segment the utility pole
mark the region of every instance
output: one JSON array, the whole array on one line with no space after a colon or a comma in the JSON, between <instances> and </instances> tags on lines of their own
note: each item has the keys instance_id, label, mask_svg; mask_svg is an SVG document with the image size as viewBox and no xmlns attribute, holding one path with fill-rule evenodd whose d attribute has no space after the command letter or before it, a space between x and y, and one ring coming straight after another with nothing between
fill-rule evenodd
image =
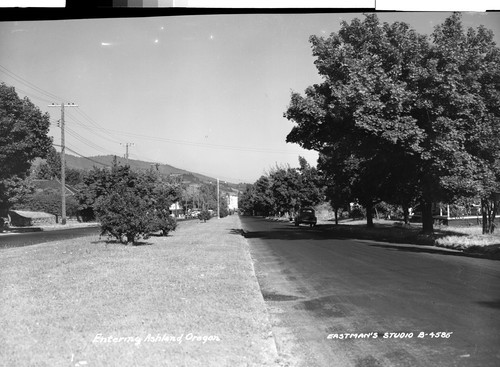
<instances>
[{"instance_id":1,"label":"utility pole","mask_svg":"<svg viewBox=\"0 0 500 367\"><path fill-rule=\"evenodd\" d=\"M128 151L129 146L134 146L134 143L126 142L128 143L120 143L120 145L125 145L126 149L125 158L127 161L127 165L129 165L129 149Z\"/></svg>"},{"instance_id":2,"label":"utility pole","mask_svg":"<svg viewBox=\"0 0 500 367\"><path fill-rule=\"evenodd\" d=\"M61 132L61 199L62 203L61 212L61 224L64 225L66 224L66 205L65 190L66 192L65 183L65 126L65 122L64 107L79 107L73 103L65 104L63 101L60 105L53 103L47 107L61 107L61 118L60 122Z\"/></svg>"},{"instance_id":3,"label":"utility pole","mask_svg":"<svg viewBox=\"0 0 500 367\"><path fill-rule=\"evenodd\" d=\"M220 201L219 184L219 180L217 177L217 218L220 219Z\"/></svg>"}]
</instances>

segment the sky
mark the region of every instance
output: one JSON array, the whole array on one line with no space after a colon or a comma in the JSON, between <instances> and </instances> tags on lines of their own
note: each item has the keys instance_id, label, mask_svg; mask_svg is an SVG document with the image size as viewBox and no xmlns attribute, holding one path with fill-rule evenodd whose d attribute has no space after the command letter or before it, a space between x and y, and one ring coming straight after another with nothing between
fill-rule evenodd
<instances>
[{"instance_id":1,"label":"sky","mask_svg":"<svg viewBox=\"0 0 500 367\"><path fill-rule=\"evenodd\" d=\"M21 97L28 96L42 111L50 113L52 124L50 132L55 144L60 144L60 130L56 123L61 117L61 109L48 104L75 103L78 107L65 108L66 144L69 149L87 157L110 154L123 156L129 142L129 158L161 163L232 182L253 182L277 165L298 166L298 156L304 156L312 166L316 164L317 153L301 149L297 144L286 144L286 137L294 125L283 116L289 103L292 91L302 93L308 86L321 81L316 70L308 39L310 35L326 36L339 30L341 21L363 18L362 14L340 13L300 14L249 14L176 16L164 17L0 22L0 80L15 87ZM405 21L421 33L428 34L451 13L437 12L433 13L379 13L379 18L386 22ZM481 24L494 31L496 41L500 46L500 13L462 13L465 27L476 27Z\"/></svg>"}]
</instances>

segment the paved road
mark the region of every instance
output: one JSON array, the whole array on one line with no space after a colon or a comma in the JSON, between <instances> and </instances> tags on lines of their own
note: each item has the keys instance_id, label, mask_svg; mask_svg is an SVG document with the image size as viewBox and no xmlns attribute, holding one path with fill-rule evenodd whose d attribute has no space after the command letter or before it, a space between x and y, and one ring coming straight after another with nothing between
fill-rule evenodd
<instances>
[{"instance_id":1,"label":"paved road","mask_svg":"<svg viewBox=\"0 0 500 367\"><path fill-rule=\"evenodd\" d=\"M255 268L270 315L277 346L283 360L293 366L350 366L361 367L384 366L500 366L500 261L470 258L448 252L434 251L416 246L404 246L370 241L337 239L320 227L312 228L302 226L297 228L290 224L266 221L262 219L242 217L244 235L249 241ZM384 333L404 333L405 337L384 339ZM366 338L354 338L354 334L361 334ZM437 336L438 332L452 333Z\"/></svg>"},{"instance_id":2,"label":"paved road","mask_svg":"<svg viewBox=\"0 0 500 367\"><path fill-rule=\"evenodd\" d=\"M80 237L97 234L98 234L101 228L95 227L86 227L82 228L75 228L59 230L55 230L35 232L8 234L4 234L0 235L0 249L15 247L19 247L32 245L40 243Z\"/></svg>"}]
</instances>

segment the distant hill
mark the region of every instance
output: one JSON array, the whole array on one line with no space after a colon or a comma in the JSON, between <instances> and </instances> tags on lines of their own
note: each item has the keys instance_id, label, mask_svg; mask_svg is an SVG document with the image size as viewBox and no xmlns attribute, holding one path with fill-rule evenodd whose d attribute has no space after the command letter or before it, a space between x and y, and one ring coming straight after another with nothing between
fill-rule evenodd
<instances>
[{"instance_id":1,"label":"distant hill","mask_svg":"<svg viewBox=\"0 0 500 367\"><path fill-rule=\"evenodd\" d=\"M205 182L215 182L216 178L211 177L178 168L165 164L159 164L137 160L129 159L128 162L125 158L117 157L118 164L129 164L133 170L142 170L157 169L162 175L169 176L174 175L179 177L180 181L192 185L196 185ZM67 167L81 170L88 171L95 167L101 168L106 166L111 167L115 156L111 155L90 157L88 159L67 154L65 156ZM221 191L223 186L227 189L243 190L245 185L243 184L225 183L221 185Z\"/></svg>"},{"instance_id":2,"label":"distant hill","mask_svg":"<svg viewBox=\"0 0 500 367\"><path fill-rule=\"evenodd\" d=\"M165 164L161 164L131 159L127 160L122 157L117 157L117 162L122 165L129 164L132 169L144 171L152 168L159 171L159 173L165 176L174 176L178 177L179 181L190 186L197 186L203 183L210 182L215 182L216 178L192 172ZM70 154L65 154L66 164L68 168L76 169L85 171L89 171L95 167L100 168L112 166L114 157L113 155L95 156L86 158L74 156ZM242 183L237 184L228 182L221 181L220 184L221 191L235 193L239 191L244 191L246 184ZM45 160L38 158L32 163L32 171Z\"/></svg>"},{"instance_id":3,"label":"distant hill","mask_svg":"<svg viewBox=\"0 0 500 367\"><path fill-rule=\"evenodd\" d=\"M206 182L207 181L213 181L217 180L214 178L180 169L166 164L159 164L131 159L127 160L121 157L117 157L118 164L128 164L132 169L141 170L148 170L152 168L157 169L162 175L177 175L196 181ZM101 168L105 166L112 166L114 157L113 155L99 156L95 156L87 158L79 157L67 154L65 156L68 169L69 168L73 168L87 171L95 167Z\"/></svg>"}]
</instances>

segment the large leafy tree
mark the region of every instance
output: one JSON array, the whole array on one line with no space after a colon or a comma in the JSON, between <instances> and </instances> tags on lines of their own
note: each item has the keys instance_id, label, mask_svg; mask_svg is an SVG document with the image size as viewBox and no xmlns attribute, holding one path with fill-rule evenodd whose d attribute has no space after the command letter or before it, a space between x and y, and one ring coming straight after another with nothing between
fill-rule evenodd
<instances>
[{"instance_id":1,"label":"large leafy tree","mask_svg":"<svg viewBox=\"0 0 500 367\"><path fill-rule=\"evenodd\" d=\"M417 199L421 202L424 231L432 231L433 222L431 204L436 201L449 200L461 195L471 195L474 191L480 159L471 147L478 146L468 139L478 126L489 125L495 119L485 120L499 101L491 97L483 98L479 90L480 82L473 82L478 74L464 72L470 65L460 59L474 43L461 41L460 15L455 14L434 30L432 43L424 36L418 34L405 23L380 24L376 15L369 15L362 21L355 19L350 24L343 22L340 31L327 38L312 36L311 41L317 69L323 78L323 83L306 88L305 97L294 92L285 116L297 124L287 137L287 141L298 143L305 148L318 150L322 154L323 165L332 177L345 177L349 172L351 192L368 208L379 200L406 205ZM489 53L497 54L491 42L483 40L483 59ZM490 96L498 92L498 86L490 81L488 89ZM485 38L486 32L480 29L474 42ZM489 98L490 106L477 101ZM331 163L336 160L347 161Z\"/></svg>"},{"instance_id":2,"label":"large leafy tree","mask_svg":"<svg viewBox=\"0 0 500 367\"><path fill-rule=\"evenodd\" d=\"M457 154L470 162L466 171L447 179L453 184L456 179L466 182L469 194L471 190L481 199L483 219L483 233L491 233L494 229L494 220L498 206L500 187L500 151L497 146L500 139L500 50L495 44L492 31L483 27L464 29L459 14L454 14L441 25L436 28L433 34L434 47L429 61L435 67L430 69L432 73L438 73L442 78L427 78L423 80L427 86L428 100L438 100L445 108L450 127L444 133L458 135L461 148L448 151L450 155ZM429 79L437 79L433 84Z\"/></svg>"},{"instance_id":3,"label":"large leafy tree","mask_svg":"<svg viewBox=\"0 0 500 367\"><path fill-rule=\"evenodd\" d=\"M52 146L52 140L47 135L50 127L49 114L43 114L28 98L20 99L14 88L0 82L0 186L10 188L11 192L22 191L22 187L12 190L12 184L16 183L22 185L31 166L31 162L37 157L45 157ZM10 197L5 197L6 190L0 199L0 214L4 216L10 205Z\"/></svg>"},{"instance_id":4,"label":"large leafy tree","mask_svg":"<svg viewBox=\"0 0 500 367\"><path fill-rule=\"evenodd\" d=\"M362 22L356 18L350 25L343 21L342 30L326 39L314 36L310 38L316 59L315 64L324 82L307 88L304 97L296 93L292 94L291 103L284 116L297 124L287 137L287 141L298 143L308 149L315 149L321 153L321 167L329 181L330 193L336 197L347 189L341 186L347 185L352 200L357 200L367 208L368 225L372 225L371 208L391 191L385 185L393 163L397 156L410 158L422 152L419 144L422 140L423 131L417 126L417 122L410 114L415 95L407 89L402 77L409 74L408 63L418 64L427 47L425 39L401 23L379 25L376 15L370 15Z\"/></svg>"},{"instance_id":5,"label":"large leafy tree","mask_svg":"<svg viewBox=\"0 0 500 367\"><path fill-rule=\"evenodd\" d=\"M418 91L419 99L415 106L413 113L426 132L427 138L422 145L427 156L418 167L421 173L422 181L423 198L436 201L443 198L450 201L458 197L479 195L486 202L498 186L499 173L495 167L499 157L499 151L495 146L500 138L499 122L500 94L500 53L493 40L493 33L481 26L476 29L470 28L466 31L462 26L460 14L456 13L437 26L432 34L432 43L424 64L417 68L409 83L410 87Z\"/></svg>"}]
</instances>

